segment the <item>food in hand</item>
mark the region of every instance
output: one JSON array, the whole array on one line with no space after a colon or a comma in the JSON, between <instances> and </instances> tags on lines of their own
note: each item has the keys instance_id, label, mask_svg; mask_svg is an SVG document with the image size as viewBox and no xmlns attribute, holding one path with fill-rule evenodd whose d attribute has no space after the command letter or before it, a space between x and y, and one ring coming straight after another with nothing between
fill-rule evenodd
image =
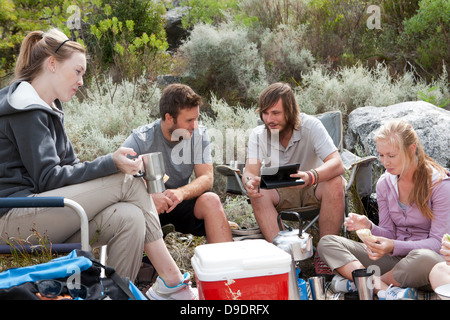
<instances>
[{"instance_id":1,"label":"food in hand","mask_svg":"<svg viewBox=\"0 0 450 320\"><path fill-rule=\"evenodd\" d=\"M450 242L450 236L447 232L446 234L444 234L442 241L445 241Z\"/></svg>"},{"instance_id":2,"label":"food in hand","mask_svg":"<svg viewBox=\"0 0 450 320\"><path fill-rule=\"evenodd\" d=\"M371 233L370 229L360 229L356 231L356 232L359 238L363 241L377 242L374 236Z\"/></svg>"}]
</instances>

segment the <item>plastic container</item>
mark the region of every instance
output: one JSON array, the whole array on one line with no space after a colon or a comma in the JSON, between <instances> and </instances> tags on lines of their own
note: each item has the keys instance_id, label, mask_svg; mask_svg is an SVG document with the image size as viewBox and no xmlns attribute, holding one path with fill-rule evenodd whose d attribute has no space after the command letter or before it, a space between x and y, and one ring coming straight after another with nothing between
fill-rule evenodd
<instances>
[{"instance_id":1,"label":"plastic container","mask_svg":"<svg viewBox=\"0 0 450 320\"><path fill-rule=\"evenodd\" d=\"M283 250L264 240L247 240L243 241L201 245L195 248L195 253L191 260L195 274L200 300L287 300L289 295L288 285L291 256Z\"/></svg>"}]
</instances>

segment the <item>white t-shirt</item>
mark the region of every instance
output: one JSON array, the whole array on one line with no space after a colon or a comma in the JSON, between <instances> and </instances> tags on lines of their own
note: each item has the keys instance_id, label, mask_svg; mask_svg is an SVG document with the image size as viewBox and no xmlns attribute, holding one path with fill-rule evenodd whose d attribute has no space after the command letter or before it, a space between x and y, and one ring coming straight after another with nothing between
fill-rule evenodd
<instances>
[{"instance_id":1,"label":"white t-shirt","mask_svg":"<svg viewBox=\"0 0 450 320\"><path fill-rule=\"evenodd\" d=\"M337 149L327 131L320 120L307 114L301 113L300 116L301 121L300 128L294 131L286 149L279 142L278 135L269 135L265 125L260 125L253 130L249 137L247 159L257 159L262 162L263 160L266 167L276 167L282 165L300 163L299 170L304 171L316 168L323 164L323 160Z\"/></svg>"}]
</instances>

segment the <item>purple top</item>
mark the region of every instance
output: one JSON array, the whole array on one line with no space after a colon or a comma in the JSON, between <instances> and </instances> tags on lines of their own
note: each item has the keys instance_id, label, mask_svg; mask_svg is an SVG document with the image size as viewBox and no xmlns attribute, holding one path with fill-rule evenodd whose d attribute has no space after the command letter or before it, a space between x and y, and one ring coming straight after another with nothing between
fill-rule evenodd
<instances>
[{"instance_id":1,"label":"purple top","mask_svg":"<svg viewBox=\"0 0 450 320\"><path fill-rule=\"evenodd\" d=\"M447 175L439 184L434 187L428 204L433 212L434 219L432 220L425 218L419 209L414 205L406 204L406 210L402 209L399 203L397 180L397 176L386 172L378 180L376 189L379 214L379 225L372 224L372 233L376 236L380 236L394 240L394 249L392 255L405 256L412 250L421 248L430 249L438 253L441 247L441 241L444 234L450 231L450 175ZM433 177L434 182L437 177L437 173Z\"/></svg>"}]
</instances>

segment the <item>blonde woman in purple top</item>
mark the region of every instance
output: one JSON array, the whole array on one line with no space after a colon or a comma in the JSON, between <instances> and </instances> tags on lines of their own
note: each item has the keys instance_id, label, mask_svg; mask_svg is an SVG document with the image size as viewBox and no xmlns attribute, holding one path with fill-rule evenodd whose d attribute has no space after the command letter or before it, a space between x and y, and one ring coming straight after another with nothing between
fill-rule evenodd
<instances>
[{"instance_id":1,"label":"blonde woman in purple top","mask_svg":"<svg viewBox=\"0 0 450 320\"><path fill-rule=\"evenodd\" d=\"M439 252L443 235L449 231L450 185L450 176L447 170L438 164L425 153L415 131L410 124L402 120L395 120L386 124L378 130L375 139L380 161L387 171L378 180L376 189L379 212L379 224L375 225L366 216L350 213L345 223L350 232L368 228L373 236L361 243L340 237L332 236L325 237L319 242L318 251L322 258L338 276L333 277L332 283L337 290L348 291L353 270L371 267L380 272L376 278L374 292L378 293L379 298L392 299L417 299L417 292L415 288L430 289L429 274L434 265L444 260Z\"/></svg>"}]
</instances>

